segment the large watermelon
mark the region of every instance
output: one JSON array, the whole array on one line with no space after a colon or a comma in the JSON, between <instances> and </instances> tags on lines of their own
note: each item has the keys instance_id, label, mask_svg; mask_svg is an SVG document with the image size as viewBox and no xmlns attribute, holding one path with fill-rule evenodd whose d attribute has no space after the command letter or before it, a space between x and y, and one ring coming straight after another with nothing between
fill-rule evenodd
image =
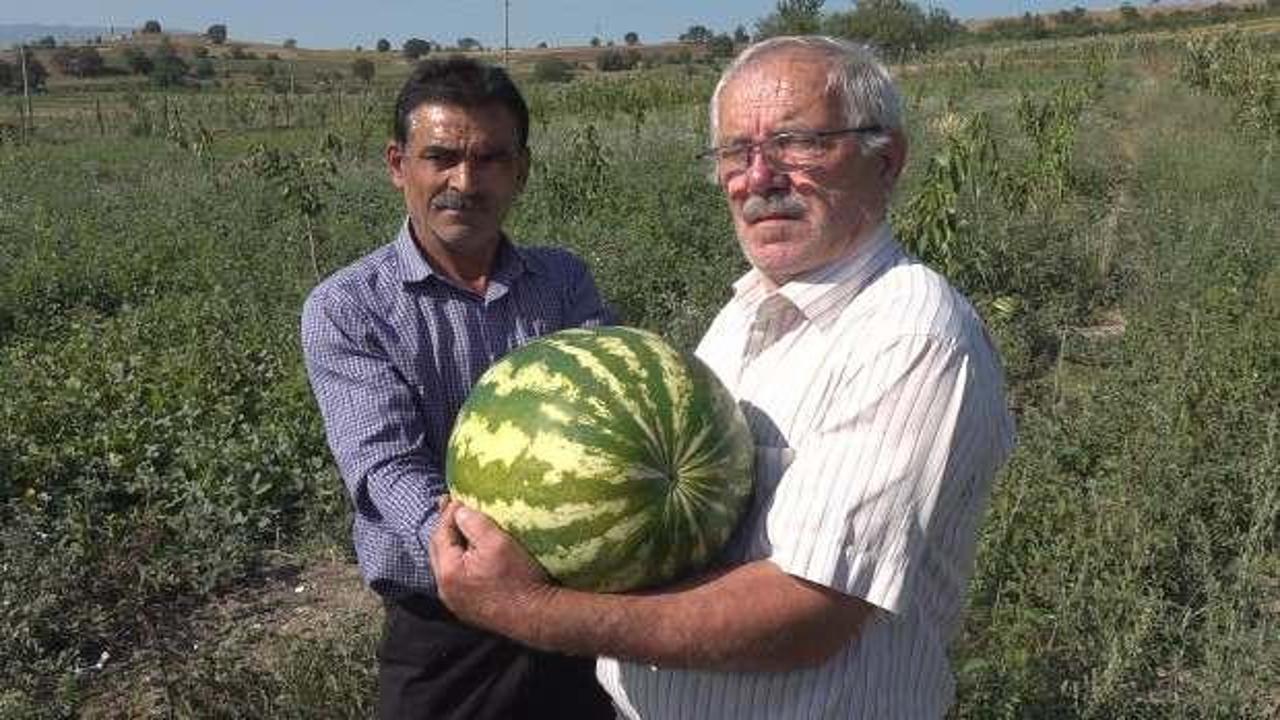
<instances>
[{"instance_id":1,"label":"large watermelon","mask_svg":"<svg viewBox=\"0 0 1280 720\"><path fill-rule=\"evenodd\" d=\"M753 441L739 407L711 371L696 358L682 355L653 333L626 327L565 330L536 340L502 358L481 377L459 413L447 451L446 474L452 496L484 512L518 539L552 576L567 586L598 591L622 591L666 583L705 565L725 543L746 506L752 487Z\"/></svg>"}]
</instances>

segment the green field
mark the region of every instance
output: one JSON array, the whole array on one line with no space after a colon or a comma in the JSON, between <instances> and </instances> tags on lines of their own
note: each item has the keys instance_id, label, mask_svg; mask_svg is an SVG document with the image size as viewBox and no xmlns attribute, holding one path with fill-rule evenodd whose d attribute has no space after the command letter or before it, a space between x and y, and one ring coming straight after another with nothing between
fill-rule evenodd
<instances>
[{"instance_id":1,"label":"green field","mask_svg":"<svg viewBox=\"0 0 1280 720\"><path fill-rule=\"evenodd\" d=\"M244 85L164 94L145 86L56 84L34 100L38 127L25 143L15 126L0 136L0 717L367 717L370 713L379 611L351 587L347 500L328 453L301 362L297 320L305 293L322 277L391 238L403 210L380 162L395 75L372 85L275 93ZM956 718L1275 718L1280 711L1280 172L1280 36L1273 22L1235 29L958 49L897 70L905 88L912 152L893 216L906 242L975 300L1003 352L1021 444L994 489L955 663L959 684ZM717 71L701 61L542 85L521 74L534 113L532 181L508 225L520 242L562 244L584 255L621 318L691 348L743 268L722 199L693 158L706 141L705 104ZM0 123L18 117L11 96Z\"/></svg>"}]
</instances>

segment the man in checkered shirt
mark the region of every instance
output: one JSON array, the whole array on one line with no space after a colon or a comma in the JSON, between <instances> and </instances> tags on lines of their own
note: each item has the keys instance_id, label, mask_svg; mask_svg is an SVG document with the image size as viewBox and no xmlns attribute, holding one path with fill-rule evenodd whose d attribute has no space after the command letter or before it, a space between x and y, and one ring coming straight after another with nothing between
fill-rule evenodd
<instances>
[{"instance_id":1,"label":"man in checkered shirt","mask_svg":"<svg viewBox=\"0 0 1280 720\"><path fill-rule=\"evenodd\" d=\"M426 546L437 519L437 500L446 493L443 471L446 442L458 411L474 382L495 360L536 337L569 327L605 324L612 320L583 261L563 249L516 247L501 230L504 217L529 176L528 109L505 71L456 57L421 64L402 87L395 108L395 136L384 150L391 181L404 194L407 216L394 240L331 276L313 290L302 312L302 340L309 377L324 419L328 441L354 505L354 545L365 580L385 600L385 630L378 650L380 715L384 718L613 718L611 705L593 678L594 660L538 651L459 622L439 601Z\"/></svg>"}]
</instances>

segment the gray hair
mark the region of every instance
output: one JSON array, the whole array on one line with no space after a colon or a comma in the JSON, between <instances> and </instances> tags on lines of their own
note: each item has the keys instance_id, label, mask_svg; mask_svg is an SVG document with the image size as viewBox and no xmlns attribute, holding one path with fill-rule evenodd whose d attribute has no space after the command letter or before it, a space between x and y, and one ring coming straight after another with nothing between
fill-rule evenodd
<instances>
[{"instance_id":1,"label":"gray hair","mask_svg":"<svg viewBox=\"0 0 1280 720\"><path fill-rule=\"evenodd\" d=\"M827 36L779 36L760 41L744 49L723 72L713 94L710 105L711 144L718 143L718 114L720 97L723 90L742 70L767 57L778 53L799 51L820 55L828 64L826 92L839 92L845 108L845 122L850 126L879 125L885 132L860 134L856 136L864 153L878 153L890 143L890 131L902 130L902 103L900 94L887 69L869 46Z\"/></svg>"}]
</instances>

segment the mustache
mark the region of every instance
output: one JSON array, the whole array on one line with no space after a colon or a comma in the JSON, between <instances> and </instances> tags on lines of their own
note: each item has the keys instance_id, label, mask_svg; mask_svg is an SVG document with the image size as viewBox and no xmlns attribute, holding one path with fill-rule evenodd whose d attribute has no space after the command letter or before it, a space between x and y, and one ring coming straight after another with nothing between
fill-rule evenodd
<instances>
[{"instance_id":1,"label":"mustache","mask_svg":"<svg viewBox=\"0 0 1280 720\"><path fill-rule=\"evenodd\" d=\"M802 217L806 213L806 208L803 202L797 195L789 194L751 195L745 202L742 209L743 217L747 222L755 222L766 217L783 217L791 219Z\"/></svg>"},{"instance_id":2,"label":"mustache","mask_svg":"<svg viewBox=\"0 0 1280 720\"><path fill-rule=\"evenodd\" d=\"M445 210L469 210L483 208L485 203L483 198L478 195L470 195L451 189L447 189L432 199L431 203L432 209Z\"/></svg>"}]
</instances>

